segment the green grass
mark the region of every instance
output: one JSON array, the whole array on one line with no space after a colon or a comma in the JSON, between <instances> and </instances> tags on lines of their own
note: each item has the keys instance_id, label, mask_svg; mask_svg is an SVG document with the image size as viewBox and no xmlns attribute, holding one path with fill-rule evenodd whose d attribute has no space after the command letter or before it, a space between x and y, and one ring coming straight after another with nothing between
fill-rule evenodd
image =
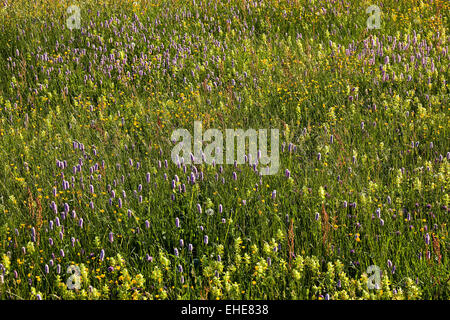
<instances>
[{"instance_id":1,"label":"green grass","mask_svg":"<svg viewBox=\"0 0 450 320\"><path fill-rule=\"evenodd\" d=\"M66 29L67 6L49 1L19 1L0 9L0 161L0 299L326 299L449 299L450 288L448 219L450 166L449 161L449 4L445 1L386 1L375 3L355 1L299 1L223 2L91 1L80 2L82 30ZM173 130L186 127L192 134L194 121L201 121L205 129L280 129L280 169L276 175L260 177L249 165L211 165L203 164L178 168L171 160ZM380 29L367 30L365 8L377 3L382 12ZM369 290L367 268L374 264L383 271L381 290ZM68 267L74 264L81 269L81 289L67 289ZM193 185L187 180L195 170L202 173ZM84 144L85 150L73 149L73 141ZM82 172L72 172L83 158ZM67 168L57 167L57 161L67 161ZM170 187L175 175L180 179L175 188ZM71 188L64 190L62 180L67 180ZM64 216L64 203L71 209ZM111 190L116 194L110 206ZM57 214L50 208L55 201Z\"/></svg>"}]
</instances>

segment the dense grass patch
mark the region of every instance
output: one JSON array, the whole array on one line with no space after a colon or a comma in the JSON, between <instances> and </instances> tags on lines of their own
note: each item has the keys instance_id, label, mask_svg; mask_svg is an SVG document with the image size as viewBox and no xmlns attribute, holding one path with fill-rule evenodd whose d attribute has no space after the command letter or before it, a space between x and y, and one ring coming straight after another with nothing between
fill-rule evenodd
<instances>
[{"instance_id":1,"label":"dense grass patch","mask_svg":"<svg viewBox=\"0 0 450 320\"><path fill-rule=\"evenodd\" d=\"M0 299L449 299L450 286L448 225L450 168L449 127L449 1L442 1L266 1L111 1L15 1L0 8L0 264ZM280 170L273 176L263 176L250 165L176 165L171 161L172 131L181 127L193 131L194 121L202 121L203 128L280 129ZM380 29L366 29L366 8L375 3L382 11ZM383 272L379 291L367 289L367 267L377 265ZM81 29L69 30L66 25L68 5L80 6ZM67 288L68 266L75 265L80 269L80 290Z\"/></svg>"}]
</instances>

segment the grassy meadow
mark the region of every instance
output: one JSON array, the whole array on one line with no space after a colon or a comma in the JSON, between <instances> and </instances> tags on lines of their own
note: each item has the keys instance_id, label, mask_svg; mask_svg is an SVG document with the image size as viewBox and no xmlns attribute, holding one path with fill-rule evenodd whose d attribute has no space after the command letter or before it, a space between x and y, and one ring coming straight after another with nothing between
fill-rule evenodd
<instances>
[{"instance_id":1,"label":"grassy meadow","mask_svg":"<svg viewBox=\"0 0 450 320\"><path fill-rule=\"evenodd\" d=\"M204 1L108 0L92 1L4 0L0 8L0 299L214 299L437 299L450 300L449 183L450 179L449 92L450 2L445 0L399 1L319 0ZM171 160L172 132L183 127L193 133L194 121L200 121L205 129L280 129L280 167L275 175L260 175L262 168L248 164L176 164ZM380 28L367 29L368 7L375 4L381 9ZM376 265L382 274L378 286L372 290L367 284L377 278L368 268ZM67 12L69 5L78 6L80 28L72 28L74 11Z\"/></svg>"}]
</instances>

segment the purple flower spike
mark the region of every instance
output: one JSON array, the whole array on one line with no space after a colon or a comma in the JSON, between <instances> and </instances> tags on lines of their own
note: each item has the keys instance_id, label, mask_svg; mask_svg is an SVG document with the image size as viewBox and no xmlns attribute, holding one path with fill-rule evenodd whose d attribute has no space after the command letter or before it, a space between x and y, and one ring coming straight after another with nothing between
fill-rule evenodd
<instances>
[{"instance_id":1,"label":"purple flower spike","mask_svg":"<svg viewBox=\"0 0 450 320\"><path fill-rule=\"evenodd\" d=\"M430 236L428 232L425 236L425 242L428 246L430 243Z\"/></svg>"}]
</instances>

